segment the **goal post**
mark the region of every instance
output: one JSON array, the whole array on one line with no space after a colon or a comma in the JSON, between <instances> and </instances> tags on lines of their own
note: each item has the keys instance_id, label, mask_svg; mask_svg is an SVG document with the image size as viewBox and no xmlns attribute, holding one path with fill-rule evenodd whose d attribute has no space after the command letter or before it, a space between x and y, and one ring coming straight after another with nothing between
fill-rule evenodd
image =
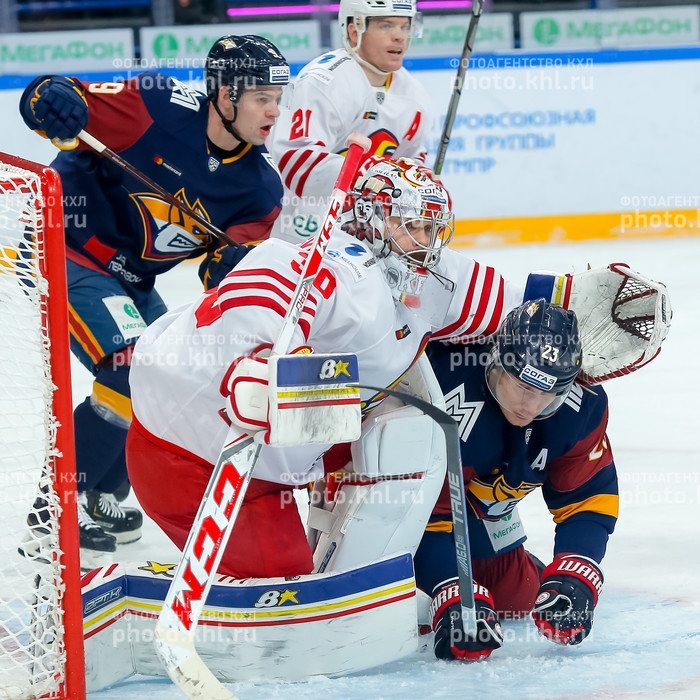
<instances>
[{"instance_id":1,"label":"goal post","mask_svg":"<svg viewBox=\"0 0 700 700\"><path fill-rule=\"evenodd\" d=\"M59 175L52 168L0 152L0 557L0 700L23 700L33 698L85 700L85 680L77 502L77 479L74 446L62 191ZM36 546L36 554L22 557L17 547L28 536Z\"/></svg>"}]
</instances>

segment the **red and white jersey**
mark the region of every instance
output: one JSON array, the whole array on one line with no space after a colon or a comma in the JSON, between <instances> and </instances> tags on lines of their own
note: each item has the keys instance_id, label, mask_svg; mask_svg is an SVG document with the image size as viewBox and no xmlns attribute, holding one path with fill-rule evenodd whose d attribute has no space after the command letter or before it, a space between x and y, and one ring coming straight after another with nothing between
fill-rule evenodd
<instances>
[{"instance_id":1,"label":"red and white jersey","mask_svg":"<svg viewBox=\"0 0 700 700\"><path fill-rule=\"evenodd\" d=\"M372 142L371 155L405 157L424 162L427 153L422 144L430 128L429 98L423 86L404 68L390 74L382 87L373 87L358 62L344 48L322 55L303 68L294 82L286 87L282 99L281 114L266 144L281 173L285 189L282 213L274 226L272 235L297 243L315 234L328 211L330 193L341 167L348 137L353 131L368 136Z\"/></svg>"},{"instance_id":2,"label":"red and white jersey","mask_svg":"<svg viewBox=\"0 0 700 700\"><path fill-rule=\"evenodd\" d=\"M157 441L165 441L214 464L229 429L222 415L225 403L220 384L232 361L276 340L296 285L305 250L281 240L270 239L261 243L215 288L198 298L192 305L167 313L149 327L135 345L130 374L133 416ZM317 353L345 352L357 354L361 385L393 388L417 359L430 338L476 338L495 333L505 313L522 301L522 290L504 281L498 272L450 249L443 252L438 272L454 282L454 288L444 298L427 296L426 303L440 303L443 308L416 311L394 300L381 268L367 246L353 237L336 230L294 333L291 350L308 345ZM288 448L263 447L255 471L256 478L287 484L305 484L322 476L322 466L317 461L328 446L313 445ZM363 408L370 411L385 395L362 389ZM424 318L431 315L444 319L437 328Z\"/></svg>"}]
</instances>

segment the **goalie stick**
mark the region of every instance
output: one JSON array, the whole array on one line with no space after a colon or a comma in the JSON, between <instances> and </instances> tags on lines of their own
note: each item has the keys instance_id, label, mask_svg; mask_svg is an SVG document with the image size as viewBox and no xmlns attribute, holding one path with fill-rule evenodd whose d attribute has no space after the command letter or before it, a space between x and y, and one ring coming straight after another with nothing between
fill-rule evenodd
<instances>
[{"instance_id":1,"label":"goalie stick","mask_svg":"<svg viewBox=\"0 0 700 700\"><path fill-rule=\"evenodd\" d=\"M236 430L228 435L215 466L190 532L155 628L154 641L157 653L171 679L186 696L194 700L235 700L235 696L223 686L198 655L195 646L197 624L242 503L262 445L251 436L242 435ZM306 258L293 296L284 318L281 332L273 348L273 353L282 354L286 351L316 275L319 271L327 244L363 155L369 144L368 138L350 136L348 152L333 189L329 211Z\"/></svg>"},{"instance_id":2,"label":"goalie stick","mask_svg":"<svg viewBox=\"0 0 700 700\"><path fill-rule=\"evenodd\" d=\"M441 174L457 110L461 96L464 79L472 52L479 20L482 14L483 0L472 0L472 12L458 69L441 136L433 172L437 175Z\"/></svg>"},{"instance_id":3,"label":"goalie stick","mask_svg":"<svg viewBox=\"0 0 700 700\"><path fill-rule=\"evenodd\" d=\"M463 631L465 635L476 637L477 627L470 549L466 513L466 499L460 452L459 424L447 413L436 406L413 395L389 389L360 385L361 387L390 395L419 409L437 423L443 431L446 439L446 449L447 475L453 519L453 531L460 588L460 600Z\"/></svg>"},{"instance_id":4,"label":"goalie stick","mask_svg":"<svg viewBox=\"0 0 700 700\"><path fill-rule=\"evenodd\" d=\"M60 150L71 150L77 147L80 139L102 156L108 159L158 194L166 201L193 219L205 230L223 243L233 246L239 245L225 233L204 218L184 203L176 198L144 173L117 154L96 138L82 129L74 139L63 141L54 138L53 142Z\"/></svg>"}]
</instances>

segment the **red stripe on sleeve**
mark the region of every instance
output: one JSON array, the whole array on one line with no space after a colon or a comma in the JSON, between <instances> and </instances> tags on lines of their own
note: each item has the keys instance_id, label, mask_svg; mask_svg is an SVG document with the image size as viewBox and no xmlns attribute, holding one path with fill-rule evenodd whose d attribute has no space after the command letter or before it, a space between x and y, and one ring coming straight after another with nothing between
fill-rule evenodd
<instances>
[{"instance_id":1,"label":"red stripe on sleeve","mask_svg":"<svg viewBox=\"0 0 700 700\"><path fill-rule=\"evenodd\" d=\"M440 331L437 335L441 337L445 337L450 336L465 323L470 312L479 268L479 264L475 262L464 303L461 314L456 322Z\"/></svg>"},{"instance_id":2,"label":"red stripe on sleeve","mask_svg":"<svg viewBox=\"0 0 700 700\"><path fill-rule=\"evenodd\" d=\"M306 170L306 172L300 179L296 189L296 194L301 197L307 180L309 176L315 167L326 158L330 154L327 152L321 152L315 160L310 164Z\"/></svg>"}]
</instances>

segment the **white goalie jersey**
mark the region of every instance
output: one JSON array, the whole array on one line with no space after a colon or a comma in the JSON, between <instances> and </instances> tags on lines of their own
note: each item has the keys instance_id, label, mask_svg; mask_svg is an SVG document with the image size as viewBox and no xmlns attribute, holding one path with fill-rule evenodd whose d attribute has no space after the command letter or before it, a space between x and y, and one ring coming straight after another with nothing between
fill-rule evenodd
<instances>
[{"instance_id":1,"label":"white goalie jersey","mask_svg":"<svg viewBox=\"0 0 700 700\"><path fill-rule=\"evenodd\" d=\"M130 374L134 419L158 441L165 441L214 465L227 434L228 426L222 417L226 401L222 388L231 362L277 340L294 288L305 250L273 238L256 247L217 287L199 298L190 306L166 314L149 327L136 344ZM336 230L330 241L328 251L305 305L289 349L309 346L317 353L351 352L357 356L361 386L395 387L418 358L430 338L480 338L496 331L504 314L521 300L523 290L509 284L493 269L451 250L444 251L437 271L455 284L447 291L436 281L438 292L421 294L419 309L395 301L371 250L355 238ZM263 445L256 468L256 478L286 484L302 485L323 476L322 466L317 460L329 446L318 445L278 448ZM360 394L365 411L379 404L386 394L364 388Z\"/></svg>"},{"instance_id":2,"label":"white goalie jersey","mask_svg":"<svg viewBox=\"0 0 700 700\"><path fill-rule=\"evenodd\" d=\"M427 153L422 144L430 127L429 99L424 87L403 68L390 74L382 87L371 86L362 68L344 48L322 55L303 68L296 80L285 88L279 117L267 145L272 157L278 164L285 187L282 212L275 224L272 235L297 243L316 234L329 207L330 184L335 181L342 164L348 135L353 132L368 136L373 143L368 155L404 157L424 162Z\"/></svg>"}]
</instances>

